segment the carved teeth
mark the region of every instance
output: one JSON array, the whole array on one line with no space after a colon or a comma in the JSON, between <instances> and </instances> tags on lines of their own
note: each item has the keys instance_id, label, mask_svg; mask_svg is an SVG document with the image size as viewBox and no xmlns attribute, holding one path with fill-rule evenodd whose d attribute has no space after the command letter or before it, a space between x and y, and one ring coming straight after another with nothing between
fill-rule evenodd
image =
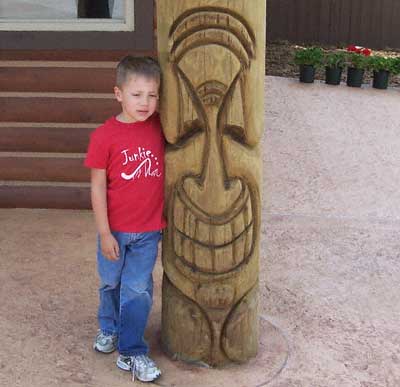
<instances>
[{"instance_id":1,"label":"carved teeth","mask_svg":"<svg viewBox=\"0 0 400 387\"><path fill-rule=\"evenodd\" d=\"M173 234L175 251L178 256L182 256L183 254L182 245L183 243L181 234L177 232L174 232Z\"/></svg>"},{"instance_id":2,"label":"carved teeth","mask_svg":"<svg viewBox=\"0 0 400 387\"><path fill-rule=\"evenodd\" d=\"M195 256L193 253L193 249L194 247L192 241L189 240L189 239L182 237L181 237L183 249L183 256L186 257L186 258L190 264L194 265L195 264L194 259L195 261Z\"/></svg>"},{"instance_id":3,"label":"carved teeth","mask_svg":"<svg viewBox=\"0 0 400 387\"><path fill-rule=\"evenodd\" d=\"M231 270L242 262L248 257L252 250L253 240L253 224L251 200L250 195L246 194L241 208L232 219L228 218L226 223L220 224L213 224L213 218L209 216L209 222L199 219L182 200L177 194L175 197L173 205L174 222L173 241L176 255L180 257L190 266L198 270L208 272L222 273Z\"/></svg>"},{"instance_id":4,"label":"carved teeth","mask_svg":"<svg viewBox=\"0 0 400 387\"><path fill-rule=\"evenodd\" d=\"M232 243L230 243L230 244L222 248L216 248L214 251L215 256L214 259L214 270L217 272L222 272L227 271L231 268L234 267L234 264L232 252Z\"/></svg>"},{"instance_id":5,"label":"carved teeth","mask_svg":"<svg viewBox=\"0 0 400 387\"><path fill-rule=\"evenodd\" d=\"M173 218L174 226L179 230L183 230L184 228L185 214L185 209L184 205L182 201L178 199L175 199L174 202L173 214Z\"/></svg>"},{"instance_id":6,"label":"carved teeth","mask_svg":"<svg viewBox=\"0 0 400 387\"><path fill-rule=\"evenodd\" d=\"M251 250L253 243L253 227L249 227L248 230L246 237L245 246L245 256L248 257L251 251Z\"/></svg>"}]
</instances>

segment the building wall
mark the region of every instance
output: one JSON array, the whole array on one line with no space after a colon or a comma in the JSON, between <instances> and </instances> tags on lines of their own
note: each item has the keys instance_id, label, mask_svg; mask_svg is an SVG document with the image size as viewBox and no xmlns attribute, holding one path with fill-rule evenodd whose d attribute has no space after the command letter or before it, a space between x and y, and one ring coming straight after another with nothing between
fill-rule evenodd
<instances>
[{"instance_id":1,"label":"building wall","mask_svg":"<svg viewBox=\"0 0 400 387\"><path fill-rule=\"evenodd\" d=\"M335 45L340 44L354 44L374 48L400 48L400 0L267 0L267 41L286 40L296 43L322 43Z\"/></svg>"},{"instance_id":2,"label":"building wall","mask_svg":"<svg viewBox=\"0 0 400 387\"><path fill-rule=\"evenodd\" d=\"M7 59L11 51L27 51L31 52L38 51L84 50L109 51L149 52L154 51L155 47L154 40L154 1L135 1L135 31L131 32L116 32L94 31L83 32L35 31L0 31L0 59Z\"/></svg>"}]
</instances>

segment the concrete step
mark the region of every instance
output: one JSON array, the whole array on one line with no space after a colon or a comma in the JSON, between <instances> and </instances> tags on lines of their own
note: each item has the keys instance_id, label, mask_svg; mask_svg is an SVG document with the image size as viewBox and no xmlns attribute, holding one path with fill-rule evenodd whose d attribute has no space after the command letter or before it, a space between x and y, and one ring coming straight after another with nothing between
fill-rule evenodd
<instances>
[{"instance_id":1,"label":"concrete step","mask_svg":"<svg viewBox=\"0 0 400 387\"><path fill-rule=\"evenodd\" d=\"M55 62L23 61L0 61L0 90L6 92L69 92L102 93L112 93L115 82L115 72L116 62Z\"/></svg>"},{"instance_id":2,"label":"concrete step","mask_svg":"<svg viewBox=\"0 0 400 387\"><path fill-rule=\"evenodd\" d=\"M74 93L28 93L0 92L0 121L5 122L43 122L66 123L96 123L103 122L112 115L118 114L120 110L120 106L112 94Z\"/></svg>"},{"instance_id":3,"label":"concrete step","mask_svg":"<svg viewBox=\"0 0 400 387\"><path fill-rule=\"evenodd\" d=\"M10 122L4 123L0 122L0 152L47 152L70 153L86 153L90 132L96 128L99 124L83 124L31 123L26 123Z\"/></svg>"},{"instance_id":4,"label":"concrete step","mask_svg":"<svg viewBox=\"0 0 400 387\"><path fill-rule=\"evenodd\" d=\"M64 209L91 209L90 196L90 183L65 183L43 182L0 181L0 208L41 208Z\"/></svg>"},{"instance_id":5,"label":"concrete step","mask_svg":"<svg viewBox=\"0 0 400 387\"><path fill-rule=\"evenodd\" d=\"M0 152L0 180L27 181L74 182L90 182L90 171L83 166L85 154L45 153L11 152Z\"/></svg>"}]
</instances>

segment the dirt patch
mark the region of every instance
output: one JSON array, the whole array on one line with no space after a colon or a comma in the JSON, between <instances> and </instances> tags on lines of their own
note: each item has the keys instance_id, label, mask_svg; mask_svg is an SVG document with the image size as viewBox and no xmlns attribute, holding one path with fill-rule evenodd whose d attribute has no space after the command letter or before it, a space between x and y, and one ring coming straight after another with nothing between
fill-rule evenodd
<instances>
[{"instance_id":1,"label":"dirt patch","mask_svg":"<svg viewBox=\"0 0 400 387\"><path fill-rule=\"evenodd\" d=\"M293 63L294 59L294 54L297 49L304 47L299 45L293 44L287 41L275 41L267 44L266 51L266 75L279 76L293 78L297 78L299 75L298 66ZM388 49L384 50L373 50L373 54L388 56L400 56L400 49ZM400 87L400 76L392 76L389 83L389 87ZM345 49L345 47L340 47L324 45L325 46L321 46L324 50L335 51L339 51ZM321 80L325 79L324 69L322 68L317 70L316 75L316 79ZM367 71L363 82L369 84L372 82L372 72ZM346 73L344 70L342 77L342 81L345 81L346 77Z\"/></svg>"}]
</instances>

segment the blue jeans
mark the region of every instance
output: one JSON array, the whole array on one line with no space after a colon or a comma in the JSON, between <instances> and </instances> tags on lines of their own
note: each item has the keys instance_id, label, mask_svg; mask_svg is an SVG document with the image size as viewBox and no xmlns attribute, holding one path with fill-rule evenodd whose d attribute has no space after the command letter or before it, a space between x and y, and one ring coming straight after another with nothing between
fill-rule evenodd
<instances>
[{"instance_id":1,"label":"blue jeans","mask_svg":"<svg viewBox=\"0 0 400 387\"><path fill-rule=\"evenodd\" d=\"M99 240L97 255L98 268L101 284L99 290L100 301L98 312L99 327L103 333L119 335L118 348L120 354L127 356L134 356L148 353L148 346L144 338L144 334L152 304L153 286L152 274L157 256L158 245L161 235L159 230L154 232L134 233L112 232L119 245L120 255L117 261L110 260L102 255Z\"/></svg>"}]
</instances>

